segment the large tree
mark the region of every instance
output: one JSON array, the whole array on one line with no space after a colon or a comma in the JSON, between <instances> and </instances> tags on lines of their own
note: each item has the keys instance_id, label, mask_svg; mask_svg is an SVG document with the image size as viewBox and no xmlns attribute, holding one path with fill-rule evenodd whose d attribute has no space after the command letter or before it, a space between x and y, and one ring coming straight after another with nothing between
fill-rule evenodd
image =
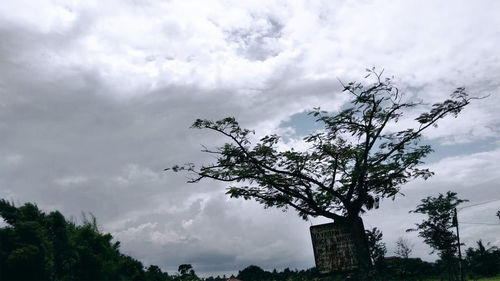
<instances>
[{"instance_id":1,"label":"large tree","mask_svg":"<svg viewBox=\"0 0 500 281\"><path fill-rule=\"evenodd\" d=\"M227 118L217 121L197 119L192 128L212 130L226 137L229 142L220 147L202 150L215 156L216 160L211 164L198 167L192 164L171 167L175 171L186 170L194 174L190 182L194 183L206 178L218 181L235 183L228 188L227 193L234 198L254 199L267 207L294 208L302 218L322 216L351 226L354 239L359 241L357 249L361 267L369 267L369 258L360 213L372 208L383 198L394 198L399 192L402 185L414 178L428 178L433 172L420 167L423 158L432 151L430 145L419 145L423 131L437 125L437 121L448 115L456 116L471 100L463 88L456 89L447 100L428 106L422 102L409 99L394 86L391 78L383 78L381 74L370 68L368 75L375 79L370 85L354 82L343 85L343 91L350 95L351 99L347 106L339 112L329 113L316 108L310 113L325 127L303 138L310 147L304 151L278 149L279 135L267 135L252 145L251 137L253 131L242 128L234 118ZM414 127L399 130L393 125L409 111L416 112L419 106L427 110L417 116Z\"/></svg>"}]
</instances>

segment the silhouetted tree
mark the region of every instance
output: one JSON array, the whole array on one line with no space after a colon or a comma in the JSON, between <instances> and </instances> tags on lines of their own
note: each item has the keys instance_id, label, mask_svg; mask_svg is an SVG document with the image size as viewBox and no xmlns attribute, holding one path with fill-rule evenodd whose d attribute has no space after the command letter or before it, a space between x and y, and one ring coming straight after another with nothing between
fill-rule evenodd
<instances>
[{"instance_id":1,"label":"silhouetted tree","mask_svg":"<svg viewBox=\"0 0 500 281\"><path fill-rule=\"evenodd\" d=\"M369 249L370 255L372 262L376 264L382 262L384 258L387 251L386 248L386 244L382 241L383 235L381 231L375 227L370 230L365 230L368 242Z\"/></svg>"},{"instance_id":2,"label":"silhouetted tree","mask_svg":"<svg viewBox=\"0 0 500 281\"><path fill-rule=\"evenodd\" d=\"M168 273L162 271L158 266L154 265L150 265L147 269L145 273L145 280L148 281L165 281L172 280L168 274Z\"/></svg>"},{"instance_id":3,"label":"silhouetted tree","mask_svg":"<svg viewBox=\"0 0 500 281\"><path fill-rule=\"evenodd\" d=\"M246 281L252 281L267 280L270 274L270 273L265 271L261 268L255 265L251 265L238 272L237 278Z\"/></svg>"},{"instance_id":4,"label":"silhouetted tree","mask_svg":"<svg viewBox=\"0 0 500 281\"><path fill-rule=\"evenodd\" d=\"M416 209L410 212L427 215L427 219L416 225L417 229L409 229L406 231L418 231L420 237L422 237L427 244L433 248L433 251L438 251L440 257L448 269L449 279L454 280L457 278L455 268L455 254L458 246L457 237L453 230L453 224L452 219L455 208L461 203L469 200L463 200L458 198L455 192L448 191L445 195L441 194L437 197L432 197L430 196L421 200L422 203L418 205Z\"/></svg>"},{"instance_id":5,"label":"silhouetted tree","mask_svg":"<svg viewBox=\"0 0 500 281\"><path fill-rule=\"evenodd\" d=\"M180 264L178 268L178 273L181 275L194 275L194 271L192 265L190 264Z\"/></svg>"},{"instance_id":6,"label":"silhouetted tree","mask_svg":"<svg viewBox=\"0 0 500 281\"><path fill-rule=\"evenodd\" d=\"M408 259L411 254L413 250L414 245L406 238L400 236L396 242L396 249L395 254L400 257L406 259Z\"/></svg>"},{"instance_id":7,"label":"silhouetted tree","mask_svg":"<svg viewBox=\"0 0 500 281\"><path fill-rule=\"evenodd\" d=\"M469 271L476 277L486 277L493 276L497 275L500 271L500 250L494 246L486 248L489 244L485 246L480 239L477 243L477 249L470 247L466 250L466 259Z\"/></svg>"},{"instance_id":8,"label":"silhouetted tree","mask_svg":"<svg viewBox=\"0 0 500 281\"><path fill-rule=\"evenodd\" d=\"M427 169L419 168L423 158L432 151L430 145L418 145L422 133L447 115L457 116L471 100L463 88L456 89L449 99L432 105L431 109L415 118L416 126L399 131L388 128L398 121L406 111L412 110L424 103L409 100L394 86L390 78L384 78L372 68L367 76L375 77L375 81L367 86L354 82L344 85L344 92L349 93L352 99L346 108L335 114L329 114L317 108L311 113L324 126L324 130L312 133L303 140L310 146L306 151L287 150L281 152L277 147L280 137L276 135L264 136L256 145L251 145L251 130L241 128L235 118L226 118L218 121L196 120L192 127L212 130L228 138L230 142L213 150L207 149L202 150L218 158L214 163L197 168L193 163L170 168L174 171L186 170L195 174L189 182L194 183L206 178L224 182L238 182L226 191L231 197L257 200L266 207L294 208L302 218L322 216L347 225L352 231L361 271L368 272L370 261L360 213L373 208L382 198L395 198L403 184L414 178L427 178L433 174Z\"/></svg>"},{"instance_id":9,"label":"silhouetted tree","mask_svg":"<svg viewBox=\"0 0 500 281\"><path fill-rule=\"evenodd\" d=\"M186 281L190 281L199 280L199 279L196 275L194 270L191 264L181 264L180 266L179 264L178 271L179 275L180 275L178 280Z\"/></svg>"},{"instance_id":10,"label":"silhouetted tree","mask_svg":"<svg viewBox=\"0 0 500 281\"><path fill-rule=\"evenodd\" d=\"M36 205L29 203L17 208L12 204L4 200L0 200L0 214L8 226L0 229L2 241L0 241L0 250L4 258L1 263L0 279L7 280L38 280L43 279L47 280L53 278L54 272L53 253L51 250L52 245L49 240L47 229L45 227L44 217Z\"/></svg>"},{"instance_id":11,"label":"silhouetted tree","mask_svg":"<svg viewBox=\"0 0 500 281\"><path fill-rule=\"evenodd\" d=\"M158 267L150 267L149 275L145 275L142 263L119 252L119 242L112 242L113 237L109 234L104 234L99 231L95 217L85 218L82 225L77 225L72 222L68 222L60 212L54 211L47 215L39 210L35 204L27 203L19 208L5 200L0 200L0 215L8 225L0 228L0 280L168 280L168 274L163 274L163 279L158 278L161 272Z\"/></svg>"}]
</instances>

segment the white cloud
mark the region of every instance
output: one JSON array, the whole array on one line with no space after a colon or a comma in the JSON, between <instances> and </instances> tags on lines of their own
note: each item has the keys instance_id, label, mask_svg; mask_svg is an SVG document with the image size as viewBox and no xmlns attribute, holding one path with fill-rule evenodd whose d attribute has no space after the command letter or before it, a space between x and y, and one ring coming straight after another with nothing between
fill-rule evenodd
<instances>
[{"instance_id":1,"label":"white cloud","mask_svg":"<svg viewBox=\"0 0 500 281\"><path fill-rule=\"evenodd\" d=\"M54 180L55 183L59 185L64 186L78 185L84 183L88 182L88 178L83 176L66 176L68 177L59 178Z\"/></svg>"},{"instance_id":2,"label":"white cloud","mask_svg":"<svg viewBox=\"0 0 500 281\"><path fill-rule=\"evenodd\" d=\"M467 155L463 155L454 157L450 157L443 159L437 163L429 167L433 170L439 171L439 177L430 180L430 185L435 182L439 184L448 184L450 187L458 185L458 186L472 188L500 180L500 175L496 171L500 171L500 163L498 163L498 159L500 159L500 148L492 151L488 151Z\"/></svg>"},{"instance_id":3,"label":"white cloud","mask_svg":"<svg viewBox=\"0 0 500 281\"><path fill-rule=\"evenodd\" d=\"M22 155L16 154L10 154L5 157L5 163L9 165L16 166L22 163L23 162L23 158Z\"/></svg>"}]
</instances>

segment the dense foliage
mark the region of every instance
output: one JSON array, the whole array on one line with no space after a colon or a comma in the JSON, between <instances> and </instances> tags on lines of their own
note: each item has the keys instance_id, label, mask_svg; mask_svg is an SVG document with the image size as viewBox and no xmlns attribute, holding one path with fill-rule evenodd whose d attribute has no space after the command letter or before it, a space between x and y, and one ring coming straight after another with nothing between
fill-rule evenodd
<instances>
[{"instance_id":1,"label":"dense foliage","mask_svg":"<svg viewBox=\"0 0 500 281\"><path fill-rule=\"evenodd\" d=\"M436 197L430 196L421 200L421 204L418 205L416 209L411 212L423 214L428 218L417 224L415 229L410 229L407 231L418 231L420 237L435 251L437 251L441 259L446 265L447 270L450 280L455 280L458 275L458 263L456 255L458 247L458 241L457 236L454 231L456 224L456 208L459 204L469 200L463 200L458 198L455 192L448 191L446 194L440 194Z\"/></svg>"},{"instance_id":2,"label":"dense foliage","mask_svg":"<svg viewBox=\"0 0 500 281\"><path fill-rule=\"evenodd\" d=\"M424 214L428 217L420 223L416 224L416 229L410 229L409 231L417 230L424 241L441 255L445 255L449 252L456 252L457 242L457 237L453 230L455 225L453 220L455 209L460 203L468 201L469 200L463 200L458 198L455 192L448 191L446 194L440 194L436 197L430 196L421 200L421 204L418 205L416 209L410 212Z\"/></svg>"},{"instance_id":3,"label":"dense foliage","mask_svg":"<svg viewBox=\"0 0 500 281\"><path fill-rule=\"evenodd\" d=\"M156 266L151 266L145 270L141 262L121 253L119 249L120 243L112 241L112 235L102 233L98 230L95 218L85 219L82 225L77 225L73 222L66 220L60 212L56 211L46 214L38 209L36 205L29 203L19 207L5 200L0 200L0 214L7 225L0 228L0 280L152 280L168 280L168 275L164 273Z\"/></svg>"},{"instance_id":4,"label":"dense foliage","mask_svg":"<svg viewBox=\"0 0 500 281\"><path fill-rule=\"evenodd\" d=\"M383 262L386 252L387 254L386 246L384 242L382 242L383 235L381 231L375 227L375 228L370 229L366 230L365 231L367 237L369 250L371 259L373 264L376 266L382 262Z\"/></svg>"},{"instance_id":5,"label":"dense foliage","mask_svg":"<svg viewBox=\"0 0 500 281\"><path fill-rule=\"evenodd\" d=\"M500 249L494 246L484 245L480 239L477 243L477 248L469 247L466 251L466 258L468 270L473 277L495 276L500 273Z\"/></svg>"}]
</instances>

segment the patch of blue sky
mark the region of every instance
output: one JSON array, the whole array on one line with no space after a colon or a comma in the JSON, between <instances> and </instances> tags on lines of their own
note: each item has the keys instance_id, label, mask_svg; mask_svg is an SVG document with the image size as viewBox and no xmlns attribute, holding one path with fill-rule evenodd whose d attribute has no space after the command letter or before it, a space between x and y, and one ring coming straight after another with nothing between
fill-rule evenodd
<instances>
[{"instance_id":1,"label":"patch of blue sky","mask_svg":"<svg viewBox=\"0 0 500 281\"><path fill-rule=\"evenodd\" d=\"M316 121L316 117L309 115L309 111L305 111L303 112L297 113L291 116L287 121L282 122L278 127L283 128L290 127L294 129L294 134L287 136L290 138L300 138L310 134L315 131L323 128L322 124ZM284 136L285 141L288 139Z\"/></svg>"},{"instance_id":2,"label":"patch of blue sky","mask_svg":"<svg viewBox=\"0 0 500 281\"><path fill-rule=\"evenodd\" d=\"M499 147L499 140L496 138L487 138L482 140L467 143L445 144L441 144L440 140L422 140L420 144L423 145L431 145L434 152L430 153L427 157L423 159L425 163L431 163L436 162L444 158L457 156L474 154L475 153L491 151ZM309 110L292 115L287 121L282 122L279 127L282 128L290 127L294 129L294 133L287 136L283 136L283 141L288 142L290 138L302 138L314 132L315 131L323 128L322 123L314 121L317 119L313 116L308 114Z\"/></svg>"}]
</instances>

